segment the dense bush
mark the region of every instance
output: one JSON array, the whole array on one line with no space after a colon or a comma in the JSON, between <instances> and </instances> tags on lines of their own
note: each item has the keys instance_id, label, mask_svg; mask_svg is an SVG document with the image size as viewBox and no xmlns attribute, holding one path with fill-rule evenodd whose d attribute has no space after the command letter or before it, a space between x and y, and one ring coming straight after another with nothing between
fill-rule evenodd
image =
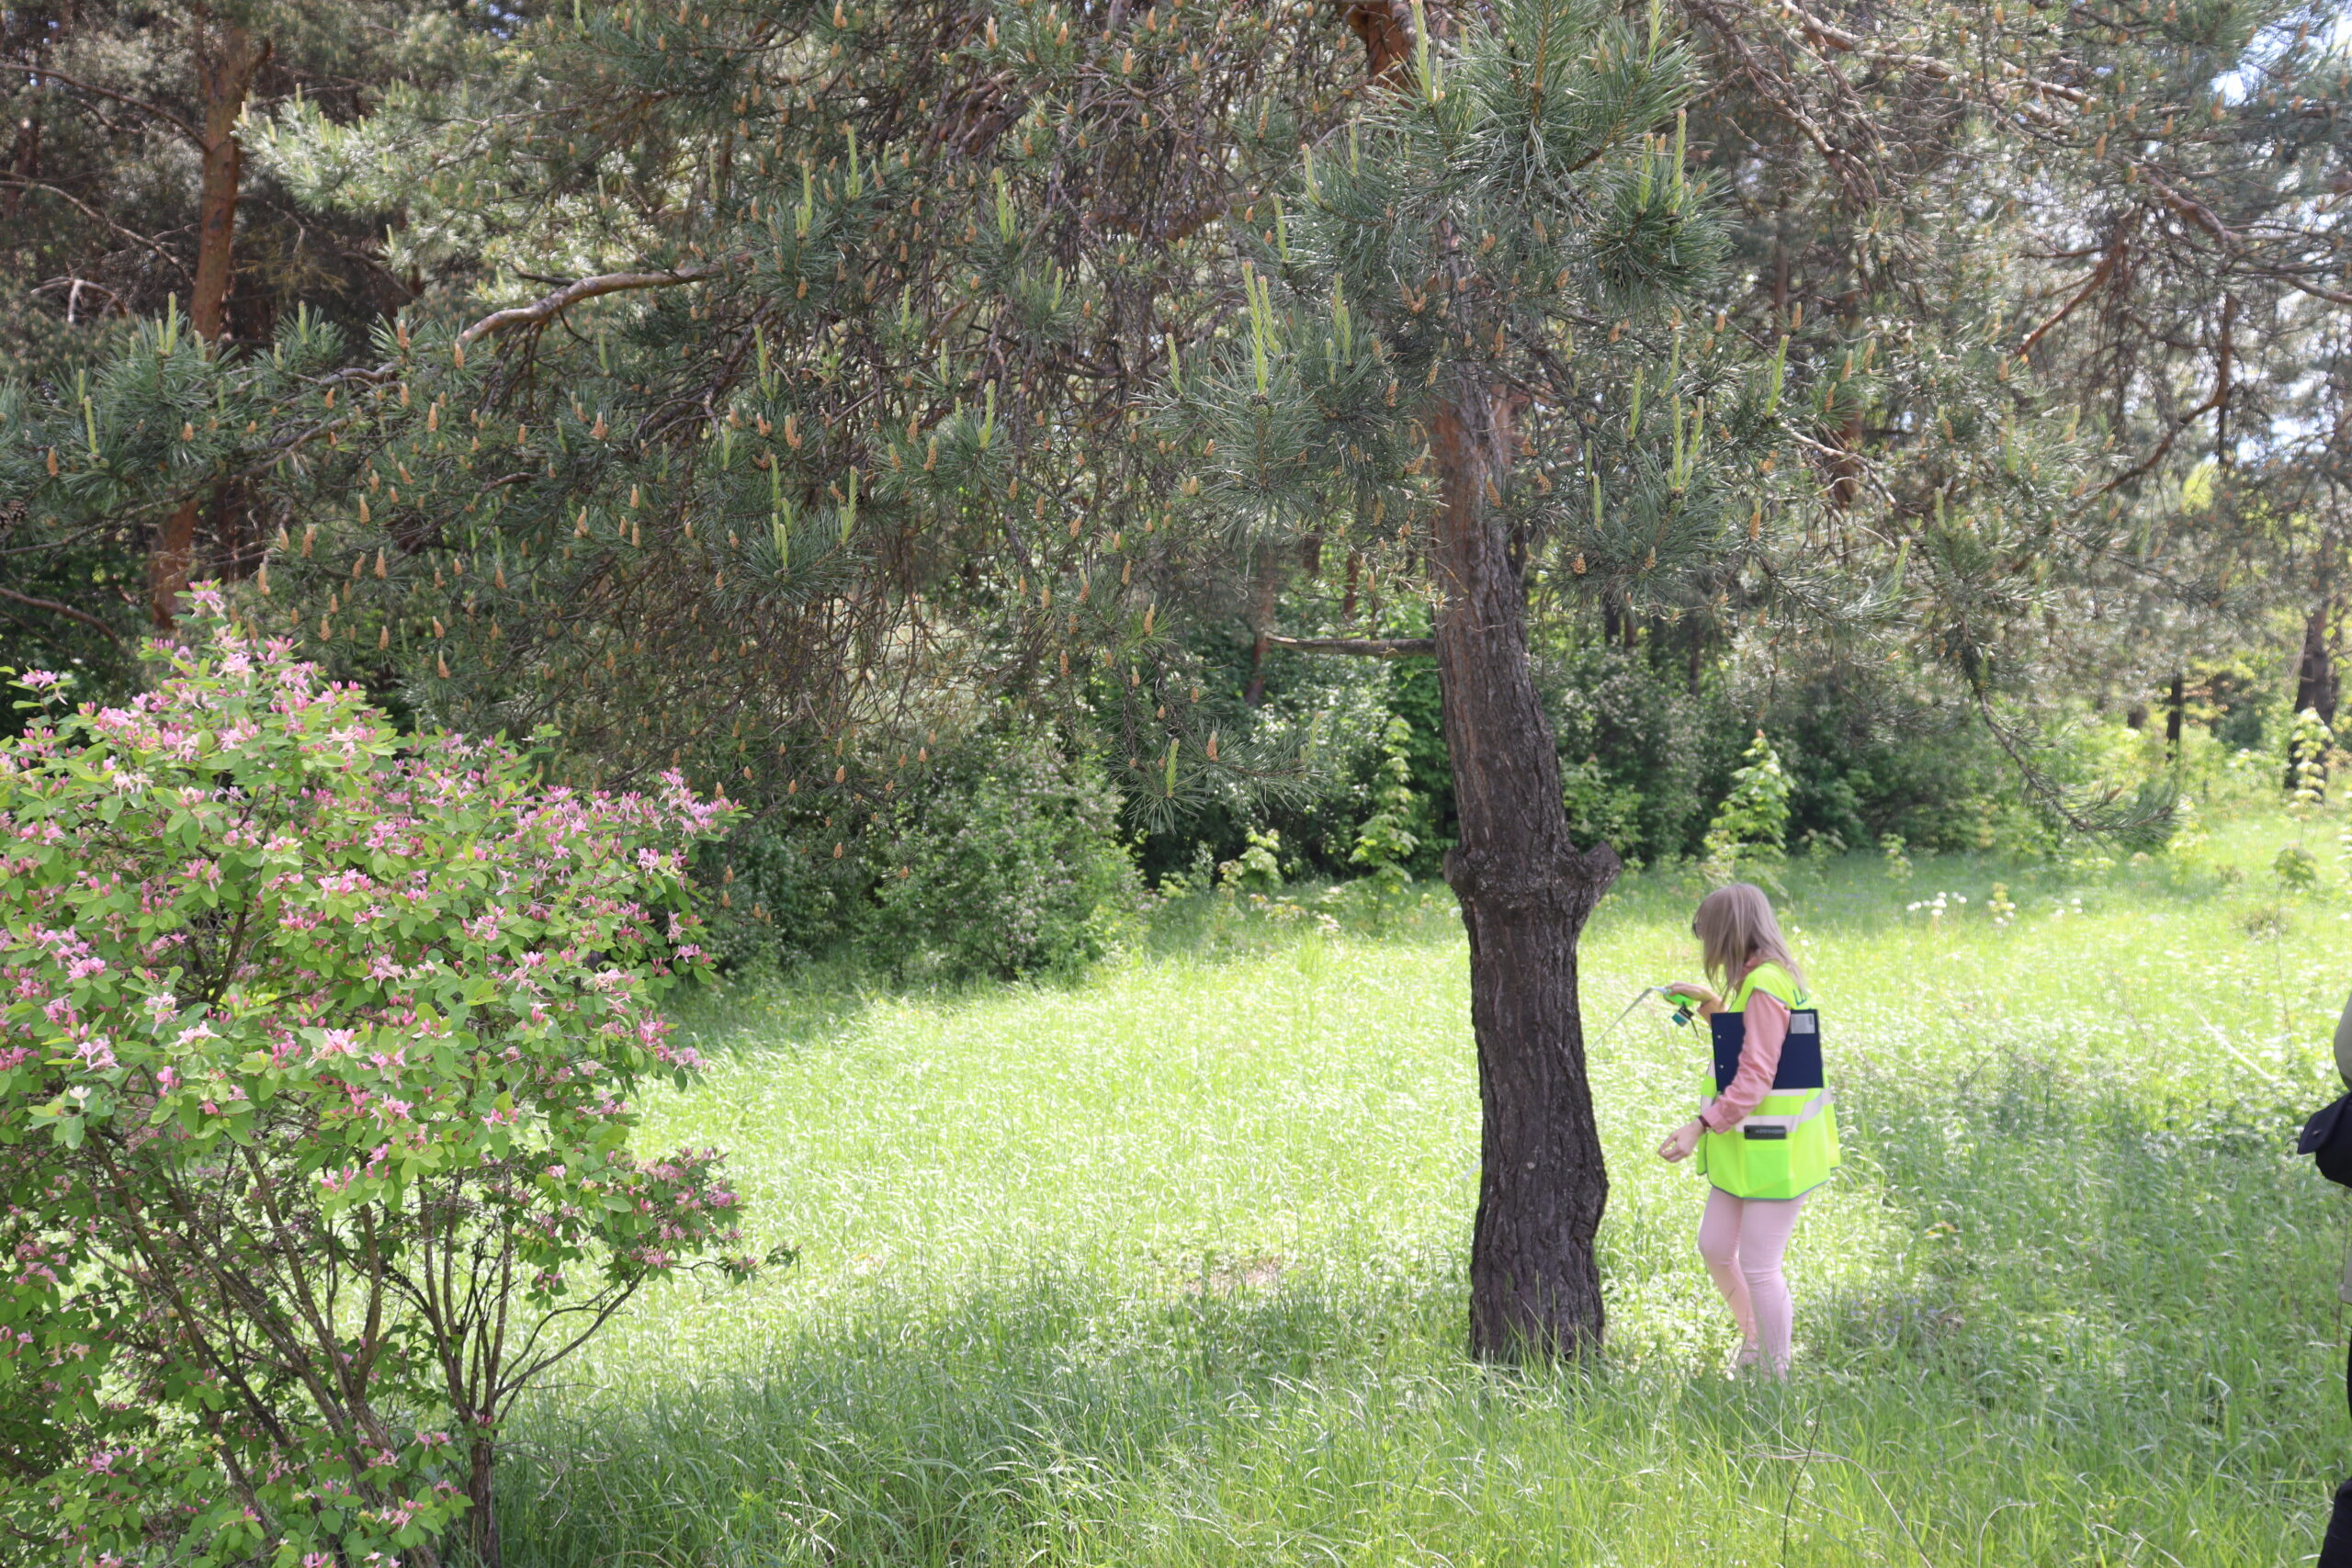
<instances>
[{"instance_id":1,"label":"dense bush","mask_svg":"<svg viewBox=\"0 0 2352 1568\"><path fill-rule=\"evenodd\" d=\"M45 709L0 751L0 915L7 929L0 1055L0 1237L15 1263L0 1285L0 1348L16 1431L39 1436L0 1472L0 1524L51 1562L434 1565L458 1525L477 1552L492 1541L491 1475L500 1426L521 1389L582 1342L645 1281L708 1257L741 1275L735 1204L712 1150L643 1160L629 1148L639 1082L692 1062L668 1043L655 999L698 964L684 853L728 816L673 778L652 797L542 789L514 750L450 739L404 741L355 693L235 631L202 592L183 644L152 651L154 687L122 708Z\"/></svg>"},{"instance_id":2,"label":"dense bush","mask_svg":"<svg viewBox=\"0 0 2352 1568\"><path fill-rule=\"evenodd\" d=\"M865 931L896 970L911 978L1014 977L1070 973L1103 954L1137 888L1133 864L1117 840L1118 799L1089 760L1069 756L1047 734L1018 730L967 748L935 775L922 799L899 806L877 851L883 869Z\"/></svg>"},{"instance_id":3,"label":"dense bush","mask_svg":"<svg viewBox=\"0 0 2352 1568\"><path fill-rule=\"evenodd\" d=\"M1973 705L1918 669L1789 659L1763 665L1690 647L1669 626L1633 645L1563 639L1537 651L1537 672L1559 748L1565 807L1579 841L1608 841L1630 861L1744 858L1729 840L1709 842L1761 732L1773 760L1774 816L1787 852L1868 851L1894 838L1915 852L2052 852L2065 840L2064 828L2041 812ZM1046 791L1059 806L1006 813L1015 766L1066 767L1053 741L980 732L908 779L880 834L846 834L822 816L781 814L738 831L723 857L737 875L718 946L736 961L856 951L865 963L899 975L941 978L1052 972L1080 963L1101 942L976 937L956 909L1011 911L995 931L1087 932L1102 902L1084 874L1056 874L1039 892L1052 914L1025 912L1013 880L1021 865L1097 865L1112 887L1125 876L1108 857L1120 823L1101 786L1070 779ZM1270 859L1283 878L1434 878L1453 840L1452 789L1434 662L1280 652L1254 665L1247 638L1200 639L1201 664L1238 708L1251 689L1261 700L1238 718L1268 753L1300 759L1295 777L1214 782L1174 820L1137 836L1133 862L1152 886L1207 886L1222 865L1249 865L1259 882ZM2133 785L2166 766L2158 732L2108 725L2074 729L2036 761L2059 786L2086 795ZM1774 835L1760 823L1736 829L1748 858L1770 857ZM2201 721L2188 739L2188 774L2217 747ZM1420 627L1393 608L1382 631L1410 635Z\"/></svg>"},{"instance_id":4,"label":"dense bush","mask_svg":"<svg viewBox=\"0 0 2352 1568\"><path fill-rule=\"evenodd\" d=\"M854 834L822 813L780 813L744 825L705 858L703 877L720 882L725 907L715 941L724 959L741 967L842 957L900 979L925 983L1068 975L1102 955L1118 934L1138 887L1133 863L1120 838L1119 801L1091 760L1072 755L1050 732L1033 726L999 726L952 737L936 757L928 747L887 806Z\"/></svg>"}]
</instances>

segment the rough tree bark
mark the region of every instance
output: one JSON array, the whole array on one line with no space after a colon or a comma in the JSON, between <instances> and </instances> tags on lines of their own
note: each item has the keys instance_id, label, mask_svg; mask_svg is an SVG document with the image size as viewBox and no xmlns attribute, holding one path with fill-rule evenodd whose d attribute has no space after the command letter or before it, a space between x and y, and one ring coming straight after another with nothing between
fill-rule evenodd
<instances>
[{"instance_id":1,"label":"rough tree bark","mask_svg":"<svg viewBox=\"0 0 2352 1568\"><path fill-rule=\"evenodd\" d=\"M271 44L253 39L244 28L198 14L194 32L197 72L204 96L198 232L198 257L189 303L190 324L196 338L211 349L222 336L232 271L234 235L241 191L243 155L236 130L255 75L270 55ZM166 519L150 562L150 616L156 628L168 631L175 624L177 603L189 580L202 499L192 493Z\"/></svg>"},{"instance_id":2,"label":"rough tree bark","mask_svg":"<svg viewBox=\"0 0 2352 1568\"><path fill-rule=\"evenodd\" d=\"M1458 899L1471 950L1471 1010L1482 1104L1482 1175L1471 1262L1471 1350L1488 1359L1573 1354L1600 1344L1605 1319L1593 1244L1609 1190L1588 1077L1577 990L1577 942L1583 924L1621 866L1606 845L1580 852L1571 842L1555 745L1530 670L1523 588L1485 495L1507 473L1512 409L1502 389L1463 369L1428 422L1442 491L1431 562L1441 597L1433 619L1443 728L1450 753L1460 835L1444 870Z\"/></svg>"}]
</instances>

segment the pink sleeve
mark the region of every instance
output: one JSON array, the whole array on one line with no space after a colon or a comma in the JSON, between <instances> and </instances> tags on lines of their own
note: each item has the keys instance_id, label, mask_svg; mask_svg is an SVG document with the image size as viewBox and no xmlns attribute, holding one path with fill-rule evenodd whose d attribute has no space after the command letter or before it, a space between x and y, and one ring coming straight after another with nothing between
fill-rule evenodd
<instances>
[{"instance_id":1,"label":"pink sleeve","mask_svg":"<svg viewBox=\"0 0 2352 1568\"><path fill-rule=\"evenodd\" d=\"M1777 998L1760 991L1750 994L1744 1011L1745 1029L1738 1067L1733 1080L1702 1114L1701 1120L1711 1131L1725 1132L1753 1111L1770 1089L1790 1023L1790 1010Z\"/></svg>"}]
</instances>

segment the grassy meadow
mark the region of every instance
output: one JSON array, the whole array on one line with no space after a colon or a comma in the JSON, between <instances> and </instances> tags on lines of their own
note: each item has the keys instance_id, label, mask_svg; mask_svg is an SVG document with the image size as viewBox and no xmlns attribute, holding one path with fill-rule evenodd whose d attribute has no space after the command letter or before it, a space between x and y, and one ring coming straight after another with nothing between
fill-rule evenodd
<instances>
[{"instance_id":1,"label":"grassy meadow","mask_svg":"<svg viewBox=\"0 0 2352 1568\"><path fill-rule=\"evenodd\" d=\"M1441 889L1385 921L1297 890L1290 910L1203 896L1158 909L1126 954L1080 985L933 996L741 987L699 1005L689 1021L712 1069L656 1104L654 1139L726 1147L763 1241L797 1245L798 1264L743 1290L686 1283L644 1298L521 1414L502 1502L509 1568L819 1564L2281 1564L2312 1557L2332 1484L2351 1466L2336 1284L2352 1204L2290 1154L2300 1119L2335 1092L2325 1041L2352 978L2352 912L2331 824L2248 814L2157 860L2057 865L1922 858L1904 881L1875 855L1792 865L1783 908L1822 1001L1849 1163L1805 1214L1792 1253L1798 1373L1779 1388L1726 1377L1736 1334L1692 1248L1700 1181L1650 1152L1692 1101L1702 1047L1651 1004L1611 1026L1642 984L1695 975L1688 871L1630 875L1595 919L1581 973L1613 1185L1604 1241L1611 1349L1596 1365L1527 1372L1476 1367L1461 1355L1477 1128L1462 935ZM2270 857L2301 832L2321 859L2317 890L2283 891Z\"/></svg>"}]
</instances>

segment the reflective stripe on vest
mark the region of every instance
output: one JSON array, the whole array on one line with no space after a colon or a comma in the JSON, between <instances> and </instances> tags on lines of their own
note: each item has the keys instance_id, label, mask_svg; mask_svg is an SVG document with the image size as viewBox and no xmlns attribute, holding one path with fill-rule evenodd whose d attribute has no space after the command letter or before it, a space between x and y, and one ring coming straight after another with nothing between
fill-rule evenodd
<instances>
[{"instance_id":1,"label":"reflective stripe on vest","mask_svg":"<svg viewBox=\"0 0 2352 1568\"><path fill-rule=\"evenodd\" d=\"M1841 1163L1833 1100L1821 1074L1817 1013L1785 968L1767 963L1749 972L1718 1019L1728 1025L1736 1018L1743 1034L1746 1003L1758 990L1780 1000L1790 1009L1790 1029L1776 1082L1753 1112L1727 1130L1706 1132L1700 1140L1698 1167L1713 1184L1737 1197L1781 1200L1800 1196L1820 1183ZM1708 1065L1703 1111L1736 1074L1738 1038L1717 1030L1717 1051Z\"/></svg>"}]
</instances>

